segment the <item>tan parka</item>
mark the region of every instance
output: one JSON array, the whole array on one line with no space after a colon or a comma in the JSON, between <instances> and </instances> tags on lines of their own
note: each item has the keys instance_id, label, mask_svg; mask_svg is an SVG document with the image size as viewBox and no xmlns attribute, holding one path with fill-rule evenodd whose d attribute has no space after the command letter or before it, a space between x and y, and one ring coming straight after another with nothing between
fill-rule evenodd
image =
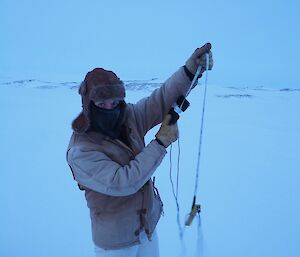
<instances>
[{"instance_id":1,"label":"tan parka","mask_svg":"<svg viewBox=\"0 0 300 257\"><path fill-rule=\"evenodd\" d=\"M152 128L162 122L163 118L177 99L188 91L191 82L182 67L169 78L160 88L155 90L149 97L144 98L135 104L126 104L124 123L128 132L129 146L117 139L113 140L98 132L89 131L84 133L73 133L67 151L67 160L75 179L81 188L85 190L85 195L90 212L93 240L95 244L104 249L116 249L121 248L139 243L139 233L144 229L150 239L162 212L162 204L158 192L154 186L151 177L162 161L166 153L165 148L154 139L145 147L144 135Z\"/></svg>"}]
</instances>

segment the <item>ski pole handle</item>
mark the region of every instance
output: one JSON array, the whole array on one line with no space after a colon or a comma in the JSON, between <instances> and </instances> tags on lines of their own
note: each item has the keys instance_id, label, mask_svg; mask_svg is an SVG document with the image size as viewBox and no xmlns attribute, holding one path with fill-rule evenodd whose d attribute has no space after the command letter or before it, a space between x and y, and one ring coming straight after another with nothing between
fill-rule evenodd
<instances>
[{"instance_id":1,"label":"ski pole handle","mask_svg":"<svg viewBox=\"0 0 300 257\"><path fill-rule=\"evenodd\" d=\"M173 107L169 110L168 114L172 115L171 116L171 118L169 122L169 125L174 125L176 123L180 116L179 115L175 110Z\"/></svg>"},{"instance_id":2,"label":"ski pole handle","mask_svg":"<svg viewBox=\"0 0 300 257\"><path fill-rule=\"evenodd\" d=\"M172 115L171 116L171 121L170 119L169 125L172 125L176 123L180 116L179 115L180 113L185 111L189 106L190 104L186 99L184 96L180 96L176 102L177 103L174 103L172 107L169 111L168 114Z\"/></svg>"}]
</instances>

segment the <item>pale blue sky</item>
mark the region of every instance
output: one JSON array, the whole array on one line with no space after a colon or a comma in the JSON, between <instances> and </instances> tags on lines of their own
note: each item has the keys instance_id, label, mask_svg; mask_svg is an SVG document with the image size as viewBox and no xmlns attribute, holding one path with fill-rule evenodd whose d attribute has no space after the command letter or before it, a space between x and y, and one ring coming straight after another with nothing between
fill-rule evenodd
<instances>
[{"instance_id":1,"label":"pale blue sky","mask_svg":"<svg viewBox=\"0 0 300 257\"><path fill-rule=\"evenodd\" d=\"M164 79L183 64L196 47L208 41L212 42L215 66L209 77L209 83L224 85L282 87L300 87L299 72L300 46L299 19L300 2L296 0L240 1L230 0L192 1L194 0L178 1L163 0L136 1L67 0L63 1L23 0L0 0L0 77L10 79L35 78L53 81L58 80L81 81L87 71L95 67L102 67L113 70L123 79L146 79L156 77Z\"/></svg>"}]
</instances>

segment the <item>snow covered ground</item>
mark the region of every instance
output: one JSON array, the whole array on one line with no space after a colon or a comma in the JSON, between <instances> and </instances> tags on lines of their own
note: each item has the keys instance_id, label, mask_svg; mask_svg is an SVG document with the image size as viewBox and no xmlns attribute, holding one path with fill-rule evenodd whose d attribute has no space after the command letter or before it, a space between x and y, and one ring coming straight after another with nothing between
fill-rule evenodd
<instances>
[{"instance_id":1,"label":"snow covered ground","mask_svg":"<svg viewBox=\"0 0 300 257\"><path fill-rule=\"evenodd\" d=\"M202 204L202 226L206 255L212 257L298 257L300 250L300 160L299 155L300 135L300 89L276 89L266 88L228 87L209 85L204 130L203 148L200 172L198 201ZM1 79L0 84L0 115L1 119L0 134L1 149L0 156L0 180L2 185L0 199L0 257L72 257L93 256L93 245L91 239L89 216L83 193L78 189L65 160L65 152L71 132L70 122L80 112L81 104L77 90L78 82L57 83L35 80L17 81ZM203 87L198 86L189 97L192 106L180 117L180 180L179 197L182 219L190 210L193 194L203 92ZM161 256L179 256L181 249L176 220L176 210L169 179L169 159L167 156L156 174L156 182L163 200L165 213L158 226ZM154 81L127 81L127 102L134 102L150 93L160 83ZM186 256L194 256L197 237L197 223L195 219L192 227L185 230ZM174 180L178 151L174 143L172 154ZM151 140L158 128L154 128L148 135L147 140Z\"/></svg>"}]
</instances>

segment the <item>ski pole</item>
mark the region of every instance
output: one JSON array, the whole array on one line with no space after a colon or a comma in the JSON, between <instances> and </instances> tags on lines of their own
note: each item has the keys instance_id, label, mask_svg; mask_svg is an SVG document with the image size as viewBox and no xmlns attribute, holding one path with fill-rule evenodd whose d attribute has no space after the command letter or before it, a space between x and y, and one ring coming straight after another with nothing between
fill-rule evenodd
<instances>
[{"instance_id":1,"label":"ski pole","mask_svg":"<svg viewBox=\"0 0 300 257\"><path fill-rule=\"evenodd\" d=\"M198 151L197 166L196 172L195 187L193 201L190 214L185 224L186 226L190 226L193 220L197 213L200 213L201 209L201 206L198 204L196 204L196 198L198 186L199 169L200 165L201 153L202 140L203 130L204 117L206 100L207 79L207 74L206 72L205 87L204 96L202 114L201 123L200 134ZM209 56L207 52L206 54L206 71L208 71L209 65ZM199 67L201 69L200 65L198 68L199 71Z\"/></svg>"}]
</instances>

